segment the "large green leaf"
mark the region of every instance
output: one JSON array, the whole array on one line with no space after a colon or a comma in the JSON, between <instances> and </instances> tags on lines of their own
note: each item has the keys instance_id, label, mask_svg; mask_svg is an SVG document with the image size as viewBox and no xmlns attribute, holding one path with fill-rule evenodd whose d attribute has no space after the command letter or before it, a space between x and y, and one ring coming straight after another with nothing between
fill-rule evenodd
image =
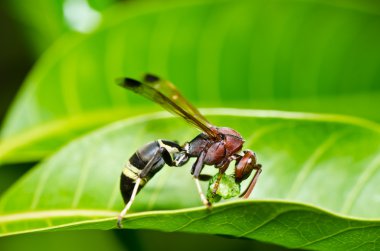
<instances>
[{"instance_id":1,"label":"large green leaf","mask_svg":"<svg viewBox=\"0 0 380 251\"><path fill-rule=\"evenodd\" d=\"M161 2L139 1L115 7L105 13L102 26L96 31L87 35L70 34L58 41L39 61L27 79L6 120L1 132L0 154L3 162L16 162L40 159L74 136L127 114L146 102L132 95L127 95L113 83L115 77L126 76L136 77L145 72L152 72L172 80L193 101L215 106L219 104L252 107L312 111L337 112L361 115L380 120L379 114L373 107L379 104L380 34L378 30L380 19L378 8L363 3L359 4L336 2L271 0L266 2L258 1L176 1ZM116 107L124 109L122 113L109 112Z\"/></svg>"},{"instance_id":2,"label":"large green leaf","mask_svg":"<svg viewBox=\"0 0 380 251\"><path fill-rule=\"evenodd\" d=\"M132 208L133 212L123 224L128 228L147 228L168 231L185 231L242 236L292 247L300 247L317 249L379 247L380 219L379 200L380 168L380 125L367 121L344 116L228 109L217 109L206 112L211 121L218 125L230 126L242 133L246 140L246 147L255 150L264 170L250 201L237 199L226 204L220 203L209 212L203 208L189 173L189 166L181 168L166 167L151 180L138 196ZM158 138L175 139L183 142L195 136L197 132L181 121L163 114L153 114L116 123L73 142L35 168L12 187L0 200L0 228L2 236L25 232L59 229L84 229L88 228L107 229L115 227L115 216L123 207L118 187L119 178L123 165L133 152L147 142ZM205 171L211 174L217 170L209 166Z\"/></svg>"}]
</instances>

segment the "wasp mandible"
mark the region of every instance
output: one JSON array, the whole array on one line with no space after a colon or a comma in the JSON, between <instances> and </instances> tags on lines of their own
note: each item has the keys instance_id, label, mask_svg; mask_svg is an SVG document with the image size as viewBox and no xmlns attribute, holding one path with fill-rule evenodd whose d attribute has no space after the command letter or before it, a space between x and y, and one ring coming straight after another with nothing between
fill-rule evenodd
<instances>
[{"instance_id":1,"label":"wasp mandible","mask_svg":"<svg viewBox=\"0 0 380 251\"><path fill-rule=\"evenodd\" d=\"M202 131L201 133L192 140L181 145L173 141L165 140L160 139L149 143L142 147L133 154L125 166L121 175L120 184L120 188L123 199L126 205L120 214L117 223L118 227L122 228L122 220L131 206L137 194L155 174L163 168L165 164L171 166L180 167L187 163L190 158L196 158L191 170L200 198L204 205L209 208L211 204L207 199L203 192L200 184L200 180L206 180L211 177L201 174L204 165L213 165L219 170L217 178L211 193L215 194L219 186L220 181L232 161L235 161L234 180L239 184L250 176L253 170L257 170L256 171L245 191L239 197L248 198L254 187L261 172L261 164L257 163L256 154L250 150L246 150L242 151L244 140L240 134L231 128L214 126L193 106L185 99L172 83L151 74L146 74L141 81L129 78L125 78L117 80L118 84L123 87L141 95L159 104L167 110L181 117L194 126Z\"/></svg>"}]
</instances>

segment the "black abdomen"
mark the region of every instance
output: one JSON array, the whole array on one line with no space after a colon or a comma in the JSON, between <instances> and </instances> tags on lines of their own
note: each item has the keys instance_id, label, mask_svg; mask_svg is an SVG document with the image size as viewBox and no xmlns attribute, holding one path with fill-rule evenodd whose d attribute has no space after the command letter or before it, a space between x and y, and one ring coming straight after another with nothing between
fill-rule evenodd
<instances>
[{"instance_id":1,"label":"black abdomen","mask_svg":"<svg viewBox=\"0 0 380 251\"><path fill-rule=\"evenodd\" d=\"M128 203L132 194L135 184L136 180L138 179L142 169L143 169L153 157L160 147L159 143L156 140L147 144L138 150L133 154L124 168L120 178L120 189L124 202ZM142 178L138 190L139 192L143 186L164 166L165 163L161 156L157 162L153 164L152 170L148 173L146 177Z\"/></svg>"},{"instance_id":2,"label":"black abdomen","mask_svg":"<svg viewBox=\"0 0 380 251\"><path fill-rule=\"evenodd\" d=\"M130 199L134 188L135 182L136 181L128 177L122 173L120 179L120 190L125 204L127 204ZM146 184L140 184L140 187L139 185L138 191Z\"/></svg>"}]
</instances>

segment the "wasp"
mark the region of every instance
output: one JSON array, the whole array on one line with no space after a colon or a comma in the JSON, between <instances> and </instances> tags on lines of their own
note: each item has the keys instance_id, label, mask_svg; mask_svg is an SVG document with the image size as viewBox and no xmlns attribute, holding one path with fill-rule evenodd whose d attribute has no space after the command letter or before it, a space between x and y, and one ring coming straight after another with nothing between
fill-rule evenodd
<instances>
[{"instance_id":1,"label":"wasp","mask_svg":"<svg viewBox=\"0 0 380 251\"><path fill-rule=\"evenodd\" d=\"M131 206L137 194L147 183L150 179L166 165L171 166L180 167L186 164L191 157L196 159L192 166L191 171L194 181L202 202L207 208L211 208L211 203L207 199L203 192L200 184L200 180L207 180L212 177L201 174L204 165L214 165L219 171L212 193L215 194L219 186L220 180L228 168L231 162L235 161L234 180L239 184L250 176L253 170L257 170L256 171L247 187L240 197L248 198L252 191L262 170L261 165L257 163L256 154L250 150L246 150L242 151L244 140L240 134L231 128L223 127L217 127L212 124L193 106L185 99L173 84L154 75L150 74L146 74L141 81L129 78L118 79L117 83L121 86L145 97L160 105L168 111L180 116L186 121L202 131L202 132L190 141L180 145L174 141L160 139L149 143L137 150L130 158L123 169L120 180L120 189L125 205L118 218L117 224L120 229L122 226L122 220Z\"/></svg>"}]
</instances>

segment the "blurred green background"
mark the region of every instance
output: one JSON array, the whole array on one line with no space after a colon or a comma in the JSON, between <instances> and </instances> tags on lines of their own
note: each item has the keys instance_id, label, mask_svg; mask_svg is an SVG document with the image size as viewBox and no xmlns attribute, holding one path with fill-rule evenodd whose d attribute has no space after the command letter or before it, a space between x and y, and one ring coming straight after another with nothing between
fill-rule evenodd
<instances>
[{"instance_id":1,"label":"blurred green background","mask_svg":"<svg viewBox=\"0 0 380 251\"><path fill-rule=\"evenodd\" d=\"M146 71L157 73L173 81L196 105L212 107L232 107L336 113L356 116L380 122L380 4L376 1L337 0L333 1L225 1L219 0L197 1L155 1L133 0L127 1L105 0L38 0L31 2L19 0L1 1L0 20L2 38L0 42L1 56L0 119L3 123L1 134L5 139L44 123L60 118L80 115L111 107L127 109L133 115L132 107L147 110L158 108L137 98L123 95L113 89L104 91L104 86L113 85L113 79L121 75L130 74L136 76ZM24 248L30 250L60 249L151 250L161 247L166 250L208 250L212 248L222 250L284 250L279 247L247 240L229 239L223 237L177 233L171 234L148 231L82 231L51 233L37 233L0 239L0 250L18 250ZM17 164L0 167L1 193L34 164ZM77 82L79 97L72 96L70 101L64 94L68 82ZM85 131L119 118L115 115L87 128L74 128L72 138ZM57 145L45 144L53 150L64 143L56 139ZM93 92L99 99L95 102L86 96ZM36 155L26 161L36 161L44 155ZM24 87L16 99L16 93L25 79ZM37 115L29 120L30 112ZM10 111L12 99L14 103Z\"/></svg>"}]
</instances>

